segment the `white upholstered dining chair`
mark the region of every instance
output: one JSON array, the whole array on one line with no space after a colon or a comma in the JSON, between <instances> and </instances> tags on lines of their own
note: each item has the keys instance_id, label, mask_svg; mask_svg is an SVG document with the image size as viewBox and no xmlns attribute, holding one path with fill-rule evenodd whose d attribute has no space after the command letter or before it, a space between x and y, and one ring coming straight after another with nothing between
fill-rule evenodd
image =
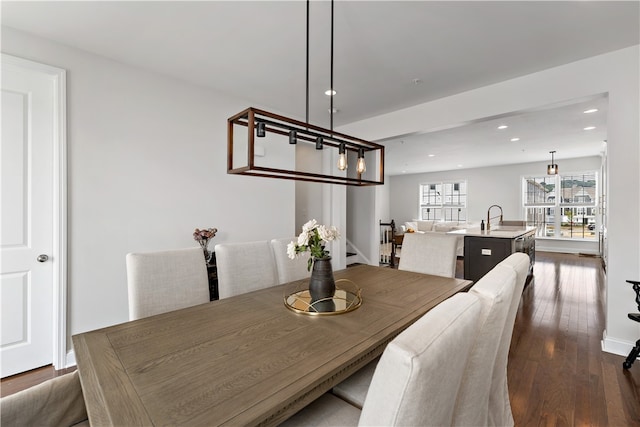
<instances>
[{"instance_id":1,"label":"white upholstered dining chair","mask_svg":"<svg viewBox=\"0 0 640 427\"><path fill-rule=\"evenodd\" d=\"M458 236L453 236L441 233L405 233L402 245L402 253L399 264L398 269L415 272L454 278L456 270L456 262L457 258L456 253Z\"/></svg>"},{"instance_id":2,"label":"white upholstered dining chair","mask_svg":"<svg viewBox=\"0 0 640 427\"><path fill-rule=\"evenodd\" d=\"M133 320L208 302L210 301L207 269L202 248L187 248L174 250L138 253L129 253L126 257L129 306L129 319Z\"/></svg>"},{"instance_id":3,"label":"white upholstered dining chair","mask_svg":"<svg viewBox=\"0 0 640 427\"><path fill-rule=\"evenodd\" d=\"M278 277L270 242L265 240L252 242L219 244L215 246L219 292L220 299L278 285Z\"/></svg>"},{"instance_id":4,"label":"white upholstered dining chair","mask_svg":"<svg viewBox=\"0 0 640 427\"><path fill-rule=\"evenodd\" d=\"M479 326L467 365L464 371L461 387L458 396L454 413L453 425L460 426L488 426L489 400L494 368L503 332L505 328L515 289L516 273L512 268L498 265L491 270L469 289L469 294L477 296L482 304L482 313L477 319Z\"/></svg>"},{"instance_id":5,"label":"white upholstered dining chair","mask_svg":"<svg viewBox=\"0 0 640 427\"><path fill-rule=\"evenodd\" d=\"M89 426L86 409L79 377L78 370L74 372L62 375L0 399L0 425L5 426Z\"/></svg>"},{"instance_id":6,"label":"white upholstered dining chair","mask_svg":"<svg viewBox=\"0 0 640 427\"><path fill-rule=\"evenodd\" d=\"M516 281L513 296L507 316L506 325L503 331L500 344L493 369L493 375L490 395L489 396L489 414L488 425L493 426L514 426L514 421L511 409L508 389L507 378L508 355L514 327L515 320L525 284L529 273L530 260L529 256L523 253L514 253L500 263L499 265L511 267L516 273Z\"/></svg>"},{"instance_id":7,"label":"white upholstered dining chair","mask_svg":"<svg viewBox=\"0 0 640 427\"><path fill-rule=\"evenodd\" d=\"M283 238L270 240L275 260L279 283L282 284L310 277L311 273L307 268L308 261L308 257L300 256L292 260L288 257L287 250L288 244L292 241L296 241L296 238Z\"/></svg>"},{"instance_id":8,"label":"white upholstered dining chair","mask_svg":"<svg viewBox=\"0 0 640 427\"><path fill-rule=\"evenodd\" d=\"M482 302L482 312L476 319L479 326L467 365L454 416L454 425L486 425L488 421L489 401L489 392L492 387L492 374L507 321L514 322L508 315L516 288L516 274L511 267L503 266L494 268L476 283L469 292L477 297ZM376 367L375 360L332 389L335 395L349 402L357 407L361 407L365 401L373 373Z\"/></svg>"},{"instance_id":9,"label":"white upholstered dining chair","mask_svg":"<svg viewBox=\"0 0 640 427\"><path fill-rule=\"evenodd\" d=\"M329 393L325 394L284 423L285 426L344 425L401 425L406 426L451 425L456 397L460 387L465 366L477 331L477 320L481 313L481 303L475 295L460 293L443 302L432 309L388 344L375 370L362 410Z\"/></svg>"}]
</instances>

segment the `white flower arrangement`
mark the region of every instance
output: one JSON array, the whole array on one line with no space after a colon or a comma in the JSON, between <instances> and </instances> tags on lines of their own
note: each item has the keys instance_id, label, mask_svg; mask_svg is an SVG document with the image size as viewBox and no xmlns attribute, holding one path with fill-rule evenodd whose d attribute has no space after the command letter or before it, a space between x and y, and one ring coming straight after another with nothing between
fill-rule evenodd
<instances>
[{"instance_id":1,"label":"white flower arrangement","mask_svg":"<svg viewBox=\"0 0 640 427\"><path fill-rule=\"evenodd\" d=\"M330 253L325 248L325 243L339 239L340 235L338 229L334 226L319 225L314 218L303 225L302 233L297 237L297 242L293 241L288 244L287 249L287 254L290 259L294 259L298 257L304 252L309 251L311 255L308 261L308 270L311 270L314 259L319 259L328 257Z\"/></svg>"}]
</instances>

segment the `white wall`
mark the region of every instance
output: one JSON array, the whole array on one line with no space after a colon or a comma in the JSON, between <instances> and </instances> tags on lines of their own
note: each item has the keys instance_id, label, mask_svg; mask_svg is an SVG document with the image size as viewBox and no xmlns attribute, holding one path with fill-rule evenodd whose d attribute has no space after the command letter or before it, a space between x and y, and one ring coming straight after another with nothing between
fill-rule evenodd
<instances>
[{"instance_id":1,"label":"white wall","mask_svg":"<svg viewBox=\"0 0 640 427\"><path fill-rule=\"evenodd\" d=\"M127 288L125 254L132 251L146 251L197 246L192 237L193 228L216 227L219 231L212 243L266 239L294 235L295 198L293 181L226 175L226 119L250 105L246 101L228 98L210 90L139 70L84 52L9 29L2 28L2 52L67 69L68 165L69 312L68 323L69 333L74 334L128 320Z\"/></svg>"},{"instance_id":2,"label":"white wall","mask_svg":"<svg viewBox=\"0 0 640 427\"><path fill-rule=\"evenodd\" d=\"M468 192L467 207L467 218L469 222L479 223L483 218L486 222L488 207L495 204L502 206L505 220L524 220L522 204L522 190L521 181L524 176L546 175L546 162L529 163L469 169L460 169L431 173L400 175L390 177L390 208L391 216L399 225L419 217L419 184L442 181L455 181L466 180ZM589 253L594 254L598 253L598 241L593 242L541 239L537 239L536 245L537 249L558 252ZM600 171L601 157L585 157L573 159L564 159L560 161L563 173L591 171Z\"/></svg>"},{"instance_id":3,"label":"white wall","mask_svg":"<svg viewBox=\"0 0 640 427\"><path fill-rule=\"evenodd\" d=\"M385 185L376 186L376 208L377 216L376 221L389 222L393 217L391 214L392 199L391 198L391 176L385 176ZM397 223L398 228L401 223Z\"/></svg>"},{"instance_id":4,"label":"white wall","mask_svg":"<svg viewBox=\"0 0 640 427\"><path fill-rule=\"evenodd\" d=\"M390 208L391 216L397 221L403 222L418 218L419 212L419 184L442 181L455 181L466 180L468 185L467 216L469 222L479 222L487 217L487 210L490 205L497 204L503 208L504 219L524 219L522 205L522 190L521 181L523 177L537 175L542 176L546 175L547 162L534 162L528 163L469 169L458 169L450 171L416 174L398 175L390 177ZM600 171L601 157L585 157L573 159L562 159L561 164L563 173L569 174L573 172Z\"/></svg>"},{"instance_id":5,"label":"white wall","mask_svg":"<svg viewBox=\"0 0 640 427\"><path fill-rule=\"evenodd\" d=\"M606 350L621 353L630 349L640 333L640 326L628 320L625 313L636 311L632 292L625 279L640 279L640 156L639 107L640 89L639 80L640 46L634 46L488 86L344 126L339 131L366 139L377 140L393 136L433 130L507 113L526 110L568 100L604 93L609 94L608 129L608 227L607 324L603 343Z\"/></svg>"},{"instance_id":6,"label":"white wall","mask_svg":"<svg viewBox=\"0 0 640 427\"><path fill-rule=\"evenodd\" d=\"M322 195L322 191L323 185L319 183L302 181L295 181L295 213L296 235L301 232L302 225L311 219L316 219L322 224L326 223L322 218L322 208L323 204ZM322 157L319 157L313 144L299 143L296 146L296 164L297 170L301 170L318 173L322 173Z\"/></svg>"},{"instance_id":7,"label":"white wall","mask_svg":"<svg viewBox=\"0 0 640 427\"><path fill-rule=\"evenodd\" d=\"M375 191L374 187L348 187L346 191L346 204L347 220L348 240L355 246L369 264L378 265L378 253L373 251L371 235L376 230L372 229L375 220Z\"/></svg>"}]
</instances>

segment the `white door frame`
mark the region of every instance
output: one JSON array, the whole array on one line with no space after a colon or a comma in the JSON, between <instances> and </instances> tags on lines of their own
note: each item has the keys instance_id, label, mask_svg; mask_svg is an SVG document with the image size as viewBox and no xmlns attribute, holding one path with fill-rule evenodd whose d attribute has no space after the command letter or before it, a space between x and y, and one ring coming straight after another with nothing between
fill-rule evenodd
<instances>
[{"instance_id":1,"label":"white door frame","mask_svg":"<svg viewBox=\"0 0 640 427\"><path fill-rule=\"evenodd\" d=\"M52 208L53 226L53 245L51 257L53 264L52 282L53 286L53 317L52 321L53 335L53 352L52 359L55 370L67 367L67 151L66 118L66 70L2 53L1 59L3 63L30 70L49 76L53 86L54 99L53 172L53 204Z\"/></svg>"}]
</instances>

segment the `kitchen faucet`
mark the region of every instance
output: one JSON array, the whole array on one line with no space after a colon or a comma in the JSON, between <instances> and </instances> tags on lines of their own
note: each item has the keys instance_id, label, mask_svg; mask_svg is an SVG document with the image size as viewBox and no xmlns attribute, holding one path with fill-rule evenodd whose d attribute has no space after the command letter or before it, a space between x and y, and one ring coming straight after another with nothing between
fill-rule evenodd
<instances>
[{"instance_id":1,"label":"kitchen faucet","mask_svg":"<svg viewBox=\"0 0 640 427\"><path fill-rule=\"evenodd\" d=\"M499 218L497 217L499 216L490 217L491 208L496 207L500 209L500 216L499 214L500 223L502 223L503 219L503 210L501 206L495 204L490 206L487 212L487 223L486 228L488 232L490 229L490 223L491 219Z\"/></svg>"}]
</instances>

